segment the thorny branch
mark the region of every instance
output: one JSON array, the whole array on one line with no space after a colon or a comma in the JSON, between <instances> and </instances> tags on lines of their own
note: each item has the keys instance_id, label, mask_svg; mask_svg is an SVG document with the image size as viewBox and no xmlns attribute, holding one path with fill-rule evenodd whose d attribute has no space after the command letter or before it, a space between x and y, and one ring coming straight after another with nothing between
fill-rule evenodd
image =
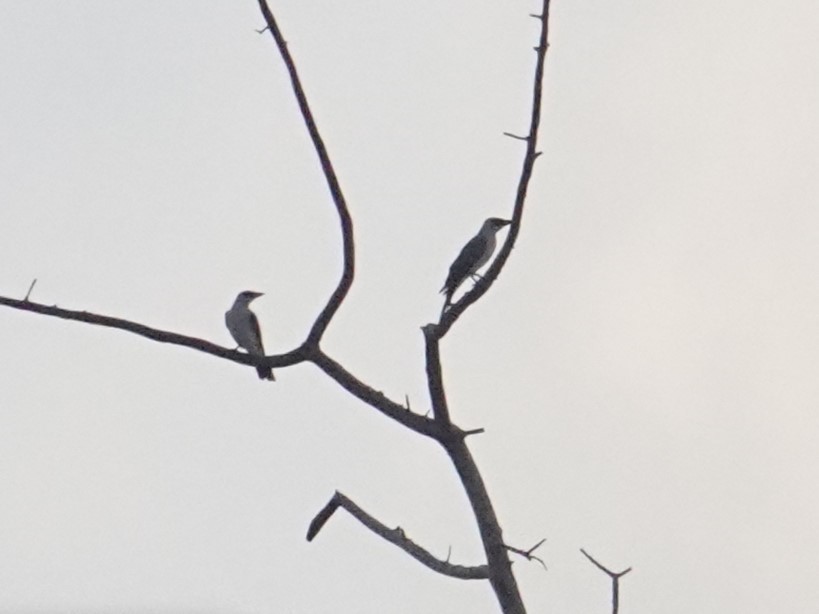
<instances>
[{"instance_id":1,"label":"thorny branch","mask_svg":"<svg viewBox=\"0 0 819 614\"><path fill-rule=\"evenodd\" d=\"M486 565L472 566L462 566L449 563L449 557L445 560L438 559L429 552L409 539L400 527L391 529L376 519L343 494L337 491L333 496L314 518L309 527L307 534L307 540L312 541L339 506L344 509L370 530L387 541L397 546L414 558L432 570L447 576L462 579L488 579L488 570Z\"/></svg>"},{"instance_id":2,"label":"thorny branch","mask_svg":"<svg viewBox=\"0 0 819 614\"><path fill-rule=\"evenodd\" d=\"M437 326L436 336L441 339L465 310L485 294L499 275L511 253L519 233L527 193L536 159L541 155L537 148L542 105L542 92L545 58L548 47L550 0L543 0L541 15L531 15L541 21L541 30L538 46L535 47L536 59L532 98L531 114L528 133L525 137L519 137L511 133L505 135L527 142L521 172L518 184L509 231L497 257L475 286L456 303L443 313Z\"/></svg>"},{"instance_id":3,"label":"thorny branch","mask_svg":"<svg viewBox=\"0 0 819 614\"><path fill-rule=\"evenodd\" d=\"M286 353L258 358L246 353L227 348L202 339L151 327L129 320L83 311L78 311L22 300L0 297L0 304L19 310L126 331L159 342L186 347L241 364L255 366L259 365L279 368L311 361L343 388L367 404L412 430L420 434L437 439L448 436L433 420L407 410L404 406L390 399L381 392L375 390L357 378L320 349L305 344ZM453 426L454 433L460 436L472 434Z\"/></svg>"}]
</instances>

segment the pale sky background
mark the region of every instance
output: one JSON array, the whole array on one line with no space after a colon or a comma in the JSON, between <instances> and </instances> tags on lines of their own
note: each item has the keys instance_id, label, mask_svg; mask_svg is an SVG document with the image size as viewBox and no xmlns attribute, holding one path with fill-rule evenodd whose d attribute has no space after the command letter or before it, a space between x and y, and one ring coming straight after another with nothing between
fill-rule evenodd
<instances>
[{"instance_id":1,"label":"pale sky background","mask_svg":"<svg viewBox=\"0 0 819 614\"><path fill-rule=\"evenodd\" d=\"M487 429L471 443L510 543L524 548L547 536L540 553L550 570L517 559L514 566L530 613L607 613L610 582L577 551L583 546L612 568L635 567L622 584L623 614L815 613L819 596L819 491L816 477L819 389L819 246L819 4L814 0L622 0L554 0L541 149L518 245L496 286L454 327L442 346L452 414L461 427ZM309 613L492 613L498 610L488 584L439 577L340 513L310 545L303 539L308 523L336 488L437 555L468 565L483 562L478 537L465 497L443 452L356 401L311 365L277 370L278 383L261 383L250 368L116 331L1 308L0 327L0 612ZM1 2L0 23L0 295L22 297L36 276L33 300L122 317L230 345L222 316L240 289L267 292L255 305L271 354L298 345L338 279L341 259L337 219L273 43L253 1ZM528 122L538 3L449 0L313 2L273 1L349 201L356 225L358 268L355 286L325 337L324 349L377 389L422 411L427 406L420 327L437 317L447 266L487 215L509 216L524 147L501 132L523 133Z\"/></svg>"}]
</instances>

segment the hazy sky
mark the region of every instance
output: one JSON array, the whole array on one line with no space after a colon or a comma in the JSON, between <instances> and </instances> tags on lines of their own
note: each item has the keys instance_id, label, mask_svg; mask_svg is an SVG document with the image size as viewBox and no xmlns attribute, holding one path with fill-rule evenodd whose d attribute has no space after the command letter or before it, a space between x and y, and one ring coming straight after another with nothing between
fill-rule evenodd
<instances>
[{"instance_id":1,"label":"hazy sky","mask_svg":"<svg viewBox=\"0 0 819 614\"><path fill-rule=\"evenodd\" d=\"M453 418L461 427L487 429L471 442L510 543L523 548L548 537L540 552L550 570L517 559L514 565L529 612L608 612L609 580L579 555L582 546L612 568L635 567L622 583L623 614L814 613L819 596L819 491L816 487L819 389L819 288L815 271L819 248L819 5L813 0L689 0L554 0L540 157L517 247L497 284L447 335L443 356ZM443 452L354 400L311 365L277 370L278 383L260 382L252 369L124 333L1 308L0 318L0 612L315 613L495 613L489 585L439 577L340 513L310 545L303 539L309 521L337 488L435 554L466 565L484 562L466 499ZM266 292L255 304L271 354L298 345L339 277L341 258L336 216L285 76L254 1L35 2L0 2L0 295L21 297L36 277L32 300L113 315L231 345L222 317L238 290ZM450 0L313 2L273 1L355 217L358 260L356 284L325 338L324 349L372 386L422 412L427 406L420 327L437 317L448 264L488 215L509 216L524 147L501 133L526 132L538 3Z\"/></svg>"}]
</instances>

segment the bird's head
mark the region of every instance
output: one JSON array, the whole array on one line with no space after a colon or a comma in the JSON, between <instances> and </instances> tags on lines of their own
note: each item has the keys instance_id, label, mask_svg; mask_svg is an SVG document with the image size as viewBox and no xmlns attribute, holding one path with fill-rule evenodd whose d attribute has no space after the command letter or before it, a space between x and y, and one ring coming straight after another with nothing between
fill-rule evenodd
<instances>
[{"instance_id":1,"label":"bird's head","mask_svg":"<svg viewBox=\"0 0 819 614\"><path fill-rule=\"evenodd\" d=\"M494 217L487 219L484 223L484 229L489 230L496 232L503 227L509 225L512 221Z\"/></svg>"},{"instance_id":2,"label":"bird's head","mask_svg":"<svg viewBox=\"0 0 819 614\"><path fill-rule=\"evenodd\" d=\"M248 304L255 299L263 295L263 293L252 291L247 290L242 292L238 295L236 300L241 303Z\"/></svg>"}]
</instances>

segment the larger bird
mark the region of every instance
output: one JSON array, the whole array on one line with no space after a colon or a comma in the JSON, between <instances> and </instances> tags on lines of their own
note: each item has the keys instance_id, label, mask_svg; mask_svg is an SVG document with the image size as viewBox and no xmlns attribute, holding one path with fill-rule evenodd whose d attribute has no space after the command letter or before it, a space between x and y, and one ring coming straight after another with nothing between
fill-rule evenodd
<instances>
[{"instance_id":1,"label":"larger bird","mask_svg":"<svg viewBox=\"0 0 819 614\"><path fill-rule=\"evenodd\" d=\"M257 317L249 308L249 303L263 294L252 291L242 291L236 298L232 306L225 314L226 325L234 340L251 355L257 357L264 357L265 355L260 329ZM257 372L260 379L275 381L271 366L256 366Z\"/></svg>"},{"instance_id":2,"label":"larger bird","mask_svg":"<svg viewBox=\"0 0 819 614\"><path fill-rule=\"evenodd\" d=\"M458 287L468 278L477 276L477 272L491 257L496 247L496 232L512 222L495 217L486 219L480 230L462 249L460 253L450 267L448 276L441 291L445 296L444 311L451 303L452 297Z\"/></svg>"}]
</instances>

